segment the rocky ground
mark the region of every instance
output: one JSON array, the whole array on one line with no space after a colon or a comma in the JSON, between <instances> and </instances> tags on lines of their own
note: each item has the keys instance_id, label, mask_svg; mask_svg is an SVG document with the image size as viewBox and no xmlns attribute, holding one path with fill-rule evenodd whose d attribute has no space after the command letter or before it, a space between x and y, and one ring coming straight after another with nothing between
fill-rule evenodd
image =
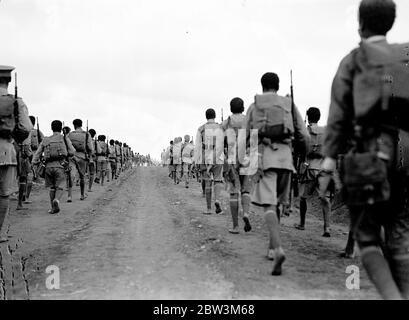
<instances>
[{"instance_id":1,"label":"rocky ground","mask_svg":"<svg viewBox=\"0 0 409 320\"><path fill-rule=\"evenodd\" d=\"M62 213L54 216L47 214L48 205L48 193L39 186L35 189L29 211L23 213L15 211L16 202L12 202L12 210L7 226L7 232L11 239L10 243L0 245L0 299L373 299L378 297L360 265L359 259L345 260L338 257L345 244L348 230L344 210L338 210L334 215L331 239L322 238L322 224L317 206L313 206L313 213L308 215L307 231L300 231L293 228L297 216L283 218L281 229L284 247L288 256L282 277L271 277L271 262L266 259L267 235L263 225L263 214L253 207L252 221L254 229L251 233L234 236L227 232L230 222L227 192L224 200L225 215L202 216L204 204L199 184L195 181L188 190L182 185L174 185L167 176L167 169L156 167L151 168L139 167L125 174L119 180L102 187L97 185L86 201L79 201L79 191L73 204L66 204L63 198ZM350 265L357 265L361 270L360 290L351 291L346 288L346 268ZM57 266L60 272L60 290L49 290L46 285L48 266Z\"/></svg>"}]
</instances>

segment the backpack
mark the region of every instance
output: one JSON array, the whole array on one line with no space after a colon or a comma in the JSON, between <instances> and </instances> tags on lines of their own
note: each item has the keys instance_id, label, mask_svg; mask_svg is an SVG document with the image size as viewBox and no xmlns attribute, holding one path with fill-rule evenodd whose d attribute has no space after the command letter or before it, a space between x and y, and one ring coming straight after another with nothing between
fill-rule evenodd
<instances>
[{"instance_id":1,"label":"backpack","mask_svg":"<svg viewBox=\"0 0 409 320\"><path fill-rule=\"evenodd\" d=\"M67 147L66 147L63 136L60 136L58 141L53 141L49 138L45 138L43 143L44 147L44 160L47 162L64 160L68 155Z\"/></svg>"},{"instance_id":2,"label":"backpack","mask_svg":"<svg viewBox=\"0 0 409 320\"><path fill-rule=\"evenodd\" d=\"M357 50L355 55L356 71L353 82L353 98L355 113L358 123L369 123L373 125L382 124L392 124L396 127L409 132L409 124L407 120L409 116L409 43L405 44L370 43L363 41ZM391 119L392 123L388 123Z\"/></svg>"},{"instance_id":3,"label":"backpack","mask_svg":"<svg viewBox=\"0 0 409 320\"><path fill-rule=\"evenodd\" d=\"M311 127L313 126L309 126L307 127L310 137L309 152L307 156L307 158L312 159L319 159L323 158L322 149L324 140L325 128L323 127L317 126Z\"/></svg>"},{"instance_id":4,"label":"backpack","mask_svg":"<svg viewBox=\"0 0 409 320\"><path fill-rule=\"evenodd\" d=\"M293 118L291 112L292 106L290 99L274 94L264 94L255 96L255 102L252 117L252 129L259 129L259 137L262 141L265 138L269 139L273 142L281 142L292 137L294 133L294 129Z\"/></svg>"},{"instance_id":5,"label":"backpack","mask_svg":"<svg viewBox=\"0 0 409 320\"><path fill-rule=\"evenodd\" d=\"M71 141L73 146L76 150L78 152L86 152L86 145L85 147L86 139L86 132L78 132L74 131L69 134L69 138Z\"/></svg>"}]
</instances>

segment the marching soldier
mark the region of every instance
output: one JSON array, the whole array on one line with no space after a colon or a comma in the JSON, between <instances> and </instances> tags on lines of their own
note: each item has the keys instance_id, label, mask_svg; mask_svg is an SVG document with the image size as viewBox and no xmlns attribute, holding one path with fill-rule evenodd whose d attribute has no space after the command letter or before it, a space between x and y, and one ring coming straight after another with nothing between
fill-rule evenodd
<instances>
[{"instance_id":1,"label":"marching soldier","mask_svg":"<svg viewBox=\"0 0 409 320\"><path fill-rule=\"evenodd\" d=\"M23 203L27 204L31 203L27 198L28 190L31 192L33 177L33 169L31 163L33 158L32 141L32 132L37 130L33 129L30 131L30 135L23 142L23 143L18 145L20 158L19 182L17 211L25 210L29 209L25 207L24 208ZM31 123L34 125L32 119L29 117Z\"/></svg>"},{"instance_id":2,"label":"marching soldier","mask_svg":"<svg viewBox=\"0 0 409 320\"><path fill-rule=\"evenodd\" d=\"M266 73L261 80L263 95L256 95L255 101L250 107L247 113L247 120L246 129L258 129L259 141L259 158L258 162L259 168L255 178L256 185L252 194L252 203L264 208L266 224L269 232L269 245L268 258L274 261L272 275L277 276L282 274L282 265L286 258L281 242L279 228L279 215L278 208L279 204L289 204L291 172L295 172L292 151L292 139L297 144L300 154L307 149L308 134L299 111L292 103L291 99L277 95L279 88L279 77L274 73Z\"/></svg>"},{"instance_id":3,"label":"marching soldier","mask_svg":"<svg viewBox=\"0 0 409 320\"><path fill-rule=\"evenodd\" d=\"M212 215L212 186L214 181L214 201L216 214L222 214L223 212L221 205L221 194L223 187L224 145L224 135L222 126L215 121L216 117L216 113L214 109L208 109L206 112L207 123L198 128L196 141L194 162L201 165L201 167L203 174L202 179L204 179L205 183L206 210L204 212L205 215Z\"/></svg>"},{"instance_id":4,"label":"marching soldier","mask_svg":"<svg viewBox=\"0 0 409 320\"><path fill-rule=\"evenodd\" d=\"M233 234L239 234L239 198L241 194L241 201L243 213L243 220L245 224L244 228L245 232L250 232L252 228L249 219L249 215L251 199L251 178L247 175L243 175L240 170L245 159L240 159L239 150L239 143L242 143L245 148L246 144L246 135L240 136L240 130L245 129L246 123L246 116L243 115L244 109L244 101L240 98L234 98L230 103L232 115L228 119L223 122L223 129L225 132L225 146L227 146L227 165L228 169L226 173L226 180L229 184L230 198L230 205L233 227L233 228L228 231ZM240 137L241 137L245 138L239 141Z\"/></svg>"},{"instance_id":5,"label":"marching soldier","mask_svg":"<svg viewBox=\"0 0 409 320\"><path fill-rule=\"evenodd\" d=\"M99 183L99 179L98 175L96 175L98 168L97 169L98 164L97 159L97 153L100 153L100 149L98 144L97 142L96 131L93 129L91 129L88 131L92 139L93 149L94 147L94 153L89 157L88 168L89 181L88 186L88 192L92 192L92 187L94 182Z\"/></svg>"},{"instance_id":6,"label":"marching soldier","mask_svg":"<svg viewBox=\"0 0 409 320\"><path fill-rule=\"evenodd\" d=\"M94 149L91 136L90 134L82 129L83 122L79 119L73 120L74 130L69 133L68 137L72 144L75 149L74 163L76 167L79 174L80 180L80 189L81 195L80 200L85 200L86 197L85 192L85 174L87 165L90 158L94 153Z\"/></svg>"},{"instance_id":7,"label":"marching soldier","mask_svg":"<svg viewBox=\"0 0 409 320\"><path fill-rule=\"evenodd\" d=\"M42 133L39 128L37 123L37 128L35 128L36 122L36 118L32 116L29 117L33 126L33 128L30 133L31 144L31 148L33 155L37 150L44 137L43 133ZM27 181L26 199L25 203L28 204L32 202L29 200L31 193L33 184L33 180L35 181L37 177L32 167L31 173L29 176L29 178L33 177ZM30 158L30 166L31 164L32 158Z\"/></svg>"},{"instance_id":8,"label":"marching soldier","mask_svg":"<svg viewBox=\"0 0 409 320\"><path fill-rule=\"evenodd\" d=\"M187 135L184 137L185 141L185 142L182 147L182 160L183 166L182 170L183 174L183 177L185 181L185 187L189 189L189 182L191 174L194 152L194 147L193 143L190 142L190 137L191 136Z\"/></svg>"},{"instance_id":9,"label":"marching soldier","mask_svg":"<svg viewBox=\"0 0 409 320\"><path fill-rule=\"evenodd\" d=\"M179 184L181 180L182 176L182 139L181 137L177 137L174 141L173 149L173 153L174 173L174 182L175 184Z\"/></svg>"},{"instance_id":10,"label":"marching soldier","mask_svg":"<svg viewBox=\"0 0 409 320\"><path fill-rule=\"evenodd\" d=\"M300 223L295 226L298 230L305 230L305 224L307 209L307 199L314 195L316 191L319 197L323 214L324 224L324 230L323 237L330 237L330 224L331 202L331 192L327 190L325 181L327 178L322 173L321 165L323 160L322 150L325 128L317 125L321 117L321 111L317 108L311 108L307 111L308 125L308 132L310 136L310 148L305 161L301 164L300 175L301 175L300 182Z\"/></svg>"},{"instance_id":11,"label":"marching soldier","mask_svg":"<svg viewBox=\"0 0 409 320\"><path fill-rule=\"evenodd\" d=\"M341 177L351 217L352 231L359 247L362 262L370 278L384 299L409 299L409 248L408 171L409 166L400 164L397 158L398 152L399 129L409 130L407 123L407 115L398 113L409 109L408 86L409 80L407 68L408 56L403 54L408 45L392 45L387 42L386 34L392 29L396 16L396 6L393 0L363 0L360 4L359 11L360 35L362 40L359 48L354 50L343 59L335 76L332 88L331 102L324 148L325 159L322 166L324 171L330 173L334 172L338 155L345 154L341 167ZM383 227L385 234L385 244L380 234ZM395 82L394 79L403 79ZM389 96L393 92L394 97Z\"/></svg>"},{"instance_id":12,"label":"marching soldier","mask_svg":"<svg viewBox=\"0 0 409 320\"><path fill-rule=\"evenodd\" d=\"M115 142L115 151L117 162L116 160L117 166L117 179L122 171L121 150L120 143L117 139Z\"/></svg>"},{"instance_id":13,"label":"marching soldier","mask_svg":"<svg viewBox=\"0 0 409 320\"><path fill-rule=\"evenodd\" d=\"M52 136L44 138L33 158L33 165L35 166L40 163L40 158L44 153L44 159L46 167L45 170L45 186L50 189L49 196L50 194L50 200L51 208L48 212L51 214L56 214L60 212L60 202L63 192L62 186L66 180L66 170L69 165L69 157L73 157L76 152L69 138L61 134L62 130L62 121L54 120L51 125L51 128L53 132Z\"/></svg>"},{"instance_id":14,"label":"marching soldier","mask_svg":"<svg viewBox=\"0 0 409 320\"><path fill-rule=\"evenodd\" d=\"M16 176L16 170L18 164L16 150L13 144L14 142L18 144L23 142L29 135L32 128L28 113L28 109L22 99L17 98L17 93L15 96L8 94L8 87L11 80L11 73L15 67L0 66L0 243L8 242L8 238L3 233L3 224L9 211L9 197L12 192L12 186Z\"/></svg>"},{"instance_id":15,"label":"marching soldier","mask_svg":"<svg viewBox=\"0 0 409 320\"><path fill-rule=\"evenodd\" d=\"M101 184L101 186L104 186L104 181L107 169L107 153L108 147L106 143L105 144L106 136L102 135L100 135L99 137L98 135L97 148L98 152L96 153L97 167L98 171L97 172L97 177Z\"/></svg>"},{"instance_id":16,"label":"marching soldier","mask_svg":"<svg viewBox=\"0 0 409 320\"><path fill-rule=\"evenodd\" d=\"M108 165L110 166L111 176L111 178L112 180L117 179L117 159L116 155L115 142L114 140L110 140L109 144L109 161Z\"/></svg>"}]
</instances>

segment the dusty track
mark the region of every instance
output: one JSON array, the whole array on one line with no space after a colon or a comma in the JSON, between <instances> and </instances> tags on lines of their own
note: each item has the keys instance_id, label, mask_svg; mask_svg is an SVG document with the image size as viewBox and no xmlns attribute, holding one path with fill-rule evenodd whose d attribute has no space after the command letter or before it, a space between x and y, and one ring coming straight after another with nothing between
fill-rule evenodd
<instances>
[{"instance_id":1,"label":"dusty track","mask_svg":"<svg viewBox=\"0 0 409 320\"><path fill-rule=\"evenodd\" d=\"M98 186L85 202L76 201L70 205L64 204L62 213L56 216L47 215L47 194L42 189L35 192L30 212L23 216L13 210L10 220L9 235L14 236L9 244L0 246L0 298L15 299L269 299L301 298L314 299L349 299L378 298L363 271L361 275L361 291L350 291L345 288L346 266L352 264L360 265L357 260L343 260L337 257L345 244L347 227L342 225L333 225L333 236L330 240L321 238L321 222L312 216L304 233L293 228L295 217L284 219L282 229L283 241L288 257L283 276L278 278L270 276L271 263L265 259L267 238L262 222L262 214L256 211L252 217L254 232L233 236L226 233L229 222L228 212L221 216L202 216L201 211L204 204L198 184L194 182L188 191L182 185L174 186L167 177L167 170L160 168L137 168L104 188ZM61 289L50 291L45 287L46 269L50 264L60 267Z\"/></svg>"}]
</instances>

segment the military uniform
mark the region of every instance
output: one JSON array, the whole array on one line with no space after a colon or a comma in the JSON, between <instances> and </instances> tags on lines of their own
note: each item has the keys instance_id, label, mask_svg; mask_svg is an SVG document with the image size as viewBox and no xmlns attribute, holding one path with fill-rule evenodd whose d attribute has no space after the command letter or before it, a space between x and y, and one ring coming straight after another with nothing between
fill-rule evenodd
<instances>
[{"instance_id":1,"label":"military uniform","mask_svg":"<svg viewBox=\"0 0 409 320\"><path fill-rule=\"evenodd\" d=\"M331 184L333 187L329 190L327 181L328 177L322 174L322 164L323 158L322 149L322 145L317 145L318 136L324 135L325 131L325 127L321 127L315 123L308 125L307 129L310 135L310 151L305 160L300 166L300 187L299 191L300 195L300 212L301 220L300 224L296 225L296 229L305 230L305 222L307 207L307 199L317 194L320 200L323 211L324 225L324 237L330 237L330 203L331 193L335 191L333 183Z\"/></svg>"},{"instance_id":2,"label":"military uniform","mask_svg":"<svg viewBox=\"0 0 409 320\"><path fill-rule=\"evenodd\" d=\"M262 137L263 141L259 141L259 161L258 159L259 172L255 177L255 186L252 195L252 203L256 205L264 208L266 225L269 231L269 245L268 258L274 260L272 275L281 275L281 267L285 259L285 254L281 244L279 225L279 204L284 205L288 205L290 192L291 174L295 172L292 150L292 142L296 143L301 153L308 149L308 134L302 118L296 106L292 109L291 99L279 96L273 90L260 95L256 95L255 102L250 107L247 113L246 126L248 130L253 129L257 129L258 122L256 116L262 111L267 114L266 110L272 110L278 106L288 115L291 115L291 122L293 126L293 138L285 138L275 141ZM285 119L281 119L284 124Z\"/></svg>"},{"instance_id":3,"label":"military uniform","mask_svg":"<svg viewBox=\"0 0 409 320\"><path fill-rule=\"evenodd\" d=\"M182 146L182 163L183 167L182 170L186 188L190 187L189 186L189 182L193 163L194 149L194 145L190 141L190 136L187 136L184 144Z\"/></svg>"},{"instance_id":4,"label":"military uniform","mask_svg":"<svg viewBox=\"0 0 409 320\"><path fill-rule=\"evenodd\" d=\"M214 183L214 201L216 208L216 213L222 213L221 204L221 192L223 188L224 179L223 178L223 168L225 156L224 155L224 135L222 126L212 119L198 129L196 140L194 163L201 165L202 177L205 183L205 191L207 206L207 210L204 214L211 214L212 183Z\"/></svg>"},{"instance_id":5,"label":"military uniform","mask_svg":"<svg viewBox=\"0 0 409 320\"><path fill-rule=\"evenodd\" d=\"M288 205L289 201L291 174L296 172L295 170L290 139L286 141L270 143L266 146L261 145L260 150L261 162L260 164L264 174L260 182L256 184L252 197L252 201L255 205L262 206L275 206L279 204ZM303 121L302 117L297 108L295 109L296 119L293 119L294 123L296 139L305 143L308 141L308 134ZM247 122L246 127L252 129L252 114L256 104L252 104L247 113ZM274 93L266 93L260 96L265 101L266 105L278 95ZM291 112L291 102L288 98L283 107ZM282 98L283 101L287 98Z\"/></svg>"},{"instance_id":6,"label":"military uniform","mask_svg":"<svg viewBox=\"0 0 409 320\"><path fill-rule=\"evenodd\" d=\"M15 146L13 144L17 138L24 140L29 134L32 128L32 125L28 115L28 110L24 102L19 97L17 100L18 117L16 119L14 112L14 104L15 100L13 96L9 95L6 87L0 87L0 243L8 240L4 237L2 237L2 227L9 209L9 196L11 195L13 183L16 179L17 157ZM15 69L11 67L0 66L0 77L11 77L11 72ZM19 137L16 136L14 131L16 127L20 132ZM21 143L23 141L17 141Z\"/></svg>"},{"instance_id":7,"label":"military uniform","mask_svg":"<svg viewBox=\"0 0 409 320\"><path fill-rule=\"evenodd\" d=\"M107 145L104 141L96 141L97 145L98 153L96 153L97 166L98 170L97 172L97 176L100 181L102 187L104 184L104 180L106 173L108 164L107 153L108 146Z\"/></svg>"},{"instance_id":8,"label":"military uniform","mask_svg":"<svg viewBox=\"0 0 409 320\"><path fill-rule=\"evenodd\" d=\"M70 140L58 132L54 132L52 136L44 138L34 156L33 161L33 165L39 164L41 156L44 154L44 159L46 167L45 170L45 186L50 189L51 210L49 212L54 214L59 212L59 204L63 191L62 185L66 182L66 169L69 164L66 157L73 157L76 151Z\"/></svg>"},{"instance_id":9,"label":"military uniform","mask_svg":"<svg viewBox=\"0 0 409 320\"><path fill-rule=\"evenodd\" d=\"M183 166L182 159L182 147L183 147L181 138L177 138L175 141L173 148L173 162L175 169L176 178L175 183L179 184L182 177L182 170Z\"/></svg>"},{"instance_id":10,"label":"military uniform","mask_svg":"<svg viewBox=\"0 0 409 320\"><path fill-rule=\"evenodd\" d=\"M81 199L84 200L85 198L85 175L87 166L89 161L89 157L92 157L94 153L94 147L92 141L91 135L80 127L69 133L68 137L76 151L72 161L74 161L74 164L79 174L80 180L81 195Z\"/></svg>"},{"instance_id":11,"label":"military uniform","mask_svg":"<svg viewBox=\"0 0 409 320\"><path fill-rule=\"evenodd\" d=\"M227 155L226 153L227 164L225 172L226 180L229 186L230 200L230 205L233 223L233 228L229 231L234 234L238 233L238 227L239 195L241 195L241 200L243 212L243 218L246 224L245 231L249 232L251 229L248 216L250 208L252 185L250 176L241 172L244 156L241 160L242 155L239 156L239 136L242 137L240 130L244 130L244 138L241 142L246 146L245 134L246 124L246 116L242 114L232 114L228 119L223 122L222 126L225 133L225 148L227 145Z\"/></svg>"},{"instance_id":12,"label":"military uniform","mask_svg":"<svg viewBox=\"0 0 409 320\"><path fill-rule=\"evenodd\" d=\"M94 150L94 152L90 155L88 165L88 172L89 178L88 191L92 193L92 188L94 181L99 184L99 177L97 173L98 171L98 162L96 153L99 153L100 151L99 145L97 141L96 137L93 137L92 142Z\"/></svg>"},{"instance_id":13,"label":"military uniform","mask_svg":"<svg viewBox=\"0 0 409 320\"><path fill-rule=\"evenodd\" d=\"M117 179L122 171L122 165L121 152L121 148L119 144L115 144L116 164L117 162Z\"/></svg>"},{"instance_id":14,"label":"military uniform","mask_svg":"<svg viewBox=\"0 0 409 320\"><path fill-rule=\"evenodd\" d=\"M384 245L387 251L387 259L394 278L403 296L409 299L409 209L407 204L408 196L408 168L407 164L400 169L398 158L399 151L397 140L397 131L382 131L379 137L369 137L365 139L365 149L370 150L379 149L378 154L382 154L388 159L388 178L391 189L390 200L370 205L350 205L352 231L360 249L363 262L370 272L386 272L387 268L377 267L373 261L377 264L384 263L379 261L383 259L381 252L376 259L376 254L380 249L382 241L381 236L381 228L384 228L386 236ZM324 148L324 155L329 159L337 159L338 155L345 154L350 150L351 142L355 135L354 121L355 117L353 86L355 74L361 61L357 59L358 49L355 49L343 59L335 76L332 87L331 102ZM385 36L375 36L362 41L370 43L376 43L380 46L388 46ZM378 282L378 286L386 285Z\"/></svg>"},{"instance_id":15,"label":"military uniform","mask_svg":"<svg viewBox=\"0 0 409 320\"><path fill-rule=\"evenodd\" d=\"M115 145L109 145L109 161L108 165L110 166L111 175L111 179L113 180L116 179L117 169L117 160L115 150Z\"/></svg>"}]
</instances>

